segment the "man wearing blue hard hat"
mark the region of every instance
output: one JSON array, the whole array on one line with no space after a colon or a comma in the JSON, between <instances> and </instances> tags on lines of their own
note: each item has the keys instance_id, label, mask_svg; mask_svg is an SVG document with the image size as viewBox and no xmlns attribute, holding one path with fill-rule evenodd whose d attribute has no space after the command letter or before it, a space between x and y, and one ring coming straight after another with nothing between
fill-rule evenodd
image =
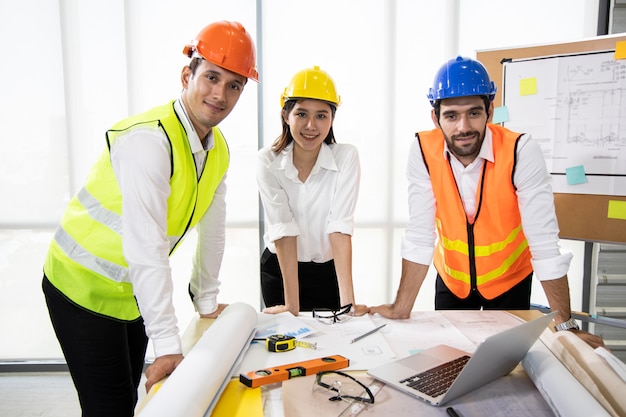
<instances>
[{"instance_id":1,"label":"man wearing blue hard hat","mask_svg":"<svg viewBox=\"0 0 626 417\"><path fill-rule=\"evenodd\" d=\"M438 71L427 96L432 106L431 116L436 129L417 133L411 147L407 168L410 220L402 245L402 270L400 286L394 303L370 308L370 312L390 318L408 318L431 261L437 270L435 309L484 309L517 310L529 309L533 272L541 283L551 308L560 312L555 320L557 329L574 331L592 347L604 345L600 337L579 330L571 315L567 273L572 256L570 252L561 252L551 182L541 148L528 134L520 134L490 123L493 114L496 89L485 68L479 61L459 56L446 62Z\"/></svg>"}]
</instances>

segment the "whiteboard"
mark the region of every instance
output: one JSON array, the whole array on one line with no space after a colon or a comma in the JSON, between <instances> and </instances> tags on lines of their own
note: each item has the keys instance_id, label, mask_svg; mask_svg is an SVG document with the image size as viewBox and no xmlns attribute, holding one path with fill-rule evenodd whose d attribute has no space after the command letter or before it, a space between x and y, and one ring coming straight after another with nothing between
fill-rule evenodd
<instances>
[{"instance_id":1,"label":"whiteboard","mask_svg":"<svg viewBox=\"0 0 626 417\"><path fill-rule=\"evenodd\" d=\"M615 60L613 51L542 57L514 60L503 63L503 103L508 113L508 118L502 125L514 131L528 133L542 146L548 169L553 178L553 191L557 193L586 194L601 194L626 197L626 60Z\"/></svg>"}]
</instances>

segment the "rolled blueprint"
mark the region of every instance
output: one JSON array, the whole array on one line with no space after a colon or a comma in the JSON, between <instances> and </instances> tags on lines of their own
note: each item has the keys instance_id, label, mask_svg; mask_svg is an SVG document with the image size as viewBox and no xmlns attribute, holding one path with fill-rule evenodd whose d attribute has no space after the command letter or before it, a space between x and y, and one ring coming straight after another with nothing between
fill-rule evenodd
<instances>
[{"instance_id":1,"label":"rolled blueprint","mask_svg":"<svg viewBox=\"0 0 626 417\"><path fill-rule=\"evenodd\" d=\"M572 374L606 410L613 417L626 416L626 383L603 357L580 338L571 332L558 332L552 335L548 348ZM613 357L616 361L620 359ZM611 354L606 350L607 355Z\"/></svg>"},{"instance_id":2,"label":"rolled blueprint","mask_svg":"<svg viewBox=\"0 0 626 417\"><path fill-rule=\"evenodd\" d=\"M227 307L204 333L185 358L141 411L138 417L171 417L175 416L200 417L210 414L219 397L231 378L234 368L238 366L254 335L257 321L257 312L250 305L243 303L234 303Z\"/></svg>"},{"instance_id":3,"label":"rolled blueprint","mask_svg":"<svg viewBox=\"0 0 626 417\"><path fill-rule=\"evenodd\" d=\"M547 329L542 336L529 351L521 362L526 372L551 408L558 417L609 417L611 416L586 388L582 386L579 382L561 362L544 344L545 338L551 337Z\"/></svg>"}]
</instances>

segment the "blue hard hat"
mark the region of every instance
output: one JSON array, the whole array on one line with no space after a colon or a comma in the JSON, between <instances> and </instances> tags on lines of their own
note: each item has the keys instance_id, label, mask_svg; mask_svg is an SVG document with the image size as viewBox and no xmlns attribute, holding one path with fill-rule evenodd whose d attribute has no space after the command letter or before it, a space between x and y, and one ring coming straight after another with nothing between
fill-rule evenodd
<instances>
[{"instance_id":1,"label":"blue hard hat","mask_svg":"<svg viewBox=\"0 0 626 417\"><path fill-rule=\"evenodd\" d=\"M449 98L468 96L488 96L490 101L494 99L497 89L493 81L490 80L488 73L483 64L476 60L459 56L457 58L448 60L439 70L436 75L433 83L433 87L429 89L428 98L432 106L438 100Z\"/></svg>"}]
</instances>

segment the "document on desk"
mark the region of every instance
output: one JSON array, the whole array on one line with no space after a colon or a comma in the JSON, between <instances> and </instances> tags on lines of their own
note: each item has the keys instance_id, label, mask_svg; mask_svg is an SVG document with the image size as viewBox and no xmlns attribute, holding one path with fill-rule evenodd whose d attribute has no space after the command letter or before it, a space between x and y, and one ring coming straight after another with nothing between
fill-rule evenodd
<instances>
[{"instance_id":1,"label":"document on desk","mask_svg":"<svg viewBox=\"0 0 626 417\"><path fill-rule=\"evenodd\" d=\"M378 316L373 316L376 325L387 323L383 333L390 344L397 358L401 358L439 344L446 344L471 353L475 348L474 343L460 331L456 327L447 317L439 312L431 311L420 311L412 313L410 318L405 320L390 320L384 319Z\"/></svg>"},{"instance_id":2,"label":"document on desk","mask_svg":"<svg viewBox=\"0 0 626 417\"><path fill-rule=\"evenodd\" d=\"M574 417L612 417L603 407L550 351L542 342L538 340L522 362L526 373L519 367L510 374L461 397L449 404L463 417L501 415L509 417L546 417L551 416ZM398 357L441 343L447 344L471 352L486 336L520 324L519 318L503 311L453 311L423 312L413 312L409 320L388 320L376 315L370 317L374 322L374 327L386 323L382 333ZM282 398L285 417L329 416L338 415L345 409L345 404L315 396L311 388L314 378L310 376L284 381L282 385ZM376 395L376 402L372 407L361 412L358 417L385 415L402 416L445 416L445 409L431 406L386 386ZM372 379L364 372L354 371L353 375L368 386Z\"/></svg>"},{"instance_id":3,"label":"document on desk","mask_svg":"<svg viewBox=\"0 0 626 417\"><path fill-rule=\"evenodd\" d=\"M317 348L313 349L298 347L290 351L282 352L268 352L263 342L252 342L235 376L251 371L333 355L342 355L350 360L350 365L348 369L354 369L364 370L387 362L395 358L395 354L387 342L384 335L388 326L354 343L350 342L355 338L377 327L371 317L367 315L353 318L344 322L331 325L323 324L303 314L295 318L288 313L276 315L266 315L261 313L258 320L257 333L254 338L265 337L274 331L295 336L299 340L315 343Z\"/></svg>"},{"instance_id":4,"label":"document on desk","mask_svg":"<svg viewBox=\"0 0 626 417\"><path fill-rule=\"evenodd\" d=\"M317 332L317 329L306 322L288 312L277 314L266 314L260 313L258 314L255 338L266 338L275 334L281 334L287 336L292 336L300 339L311 335Z\"/></svg>"},{"instance_id":5,"label":"document on desk","mask_svg":"<svg viewBox=\"0 0 626 417\"><path fill-rule=\"evenodd\" d=\"M461 397L447 405L453 407L462 417L506 416L511 417L554 417L553 412L528 378L523 372L514 372ZM329 394L311 390L315 379L314 375L285 381L282 385L283 411L284 417L299 417L338 416L348 407L344 401L328 401ZM435 407L385 385L375 396L375 403L359 413L359 417L380 416L402 416L439 417L446 415L445 407ZM364 373L355 372L350 374L367 386L374 380Z\"/></svg>"},{"instance_id":6,"label":"document on desk","mask_svg":"<svg viewBox=\"0 0 626 417\"><path fill-rule=\"evenodd\" d=\"M495 310L446 310L441 312L451 323L455 327L475 345L480 344L483 340L492 335L522 324L524 320L512 314L505 311Z\"/></svg>"}]
</instances>

